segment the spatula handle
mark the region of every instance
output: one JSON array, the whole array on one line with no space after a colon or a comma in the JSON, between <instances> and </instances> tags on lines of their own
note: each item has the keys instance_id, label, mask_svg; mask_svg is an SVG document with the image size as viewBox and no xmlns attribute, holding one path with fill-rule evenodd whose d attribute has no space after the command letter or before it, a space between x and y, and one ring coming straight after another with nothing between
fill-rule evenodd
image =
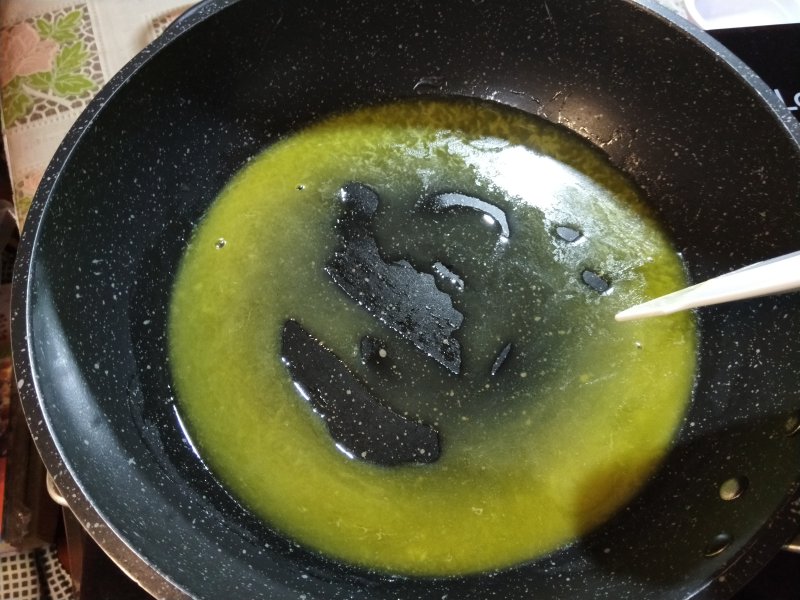
<instances>
[{"instance_id":1,"label":"spatula handle","mask_svg":"<svg viewBox=\"0 0 800 600\"><path fill-rule=\"evenodd\" d=\"M619 321L669 314L682 310L750 298L791 291L800 290L800 251L751 265L701 283L632 307L617 314L615 318Z\"/></svg>"}]
</instances>

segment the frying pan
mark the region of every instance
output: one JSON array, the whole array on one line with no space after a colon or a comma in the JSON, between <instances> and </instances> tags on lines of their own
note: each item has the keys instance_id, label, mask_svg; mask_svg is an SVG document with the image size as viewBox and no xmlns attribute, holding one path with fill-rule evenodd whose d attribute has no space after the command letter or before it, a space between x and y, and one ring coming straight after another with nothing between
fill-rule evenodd
<instances>
[{"instance_id":1,"label":"frying pan","mask_svg":"<svg viewBox=\"0 0 800 600\"><path fill-rule=\"evenodd\" d=\"M800 226L800 131L790 114L740 61L698 30L651 5L615 0L401 0L391 3L356 0L331 4L322 0L212 0L201 5L125 67L98 96L70 132L46 172L23 235L13 290L13 341L18 387L40 453L71 508L100 545L151 593L164 598L484 599L489 598L725 598L733 594L796 533L800 511L800 343L797 294L718 306L699 314L700 350L693 401L670 454L639 496L597 531L543 559L495 573L442 579L394 577L336 563L281 537L238 504L194 453L177 416L166 356L166 311L173 275L192 230L231 175L263 148L323 116L365 105L424 95L479 98L522 110L561 124L599 147L636 182L685 261L690 278L696 281L797 249ZM735 500L723 500L720 485L735 477L747 491Z\"/></svg>"}]
</instances>

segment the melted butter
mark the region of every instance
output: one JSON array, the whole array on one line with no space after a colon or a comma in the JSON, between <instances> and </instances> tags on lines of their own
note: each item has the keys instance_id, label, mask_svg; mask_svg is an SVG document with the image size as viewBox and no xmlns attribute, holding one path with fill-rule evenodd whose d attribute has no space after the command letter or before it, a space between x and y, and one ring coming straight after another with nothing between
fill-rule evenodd
<instances>
[{"instance_id":1,"label":"melted butter","mask_svg":"<svg viewBox=\"0 0 800 600\"><path fill-rule=\"evenodd\" d=\"M689 314L620 324L613 321L615 312L685 285L681 263L628 180L610 166L601 154L557 127L522 114L479 103L427 101L368 108L321 122L271 147L239 173L215 202L193 237L176 280L170 312L170 356L181 412L197 447L214 472L242 502L270 526L311 549L342 561L396 574L446 576L502 568L541 557L599 526L635 495L666 453L690 398L695 362L695 330ZM436 262L458 275L459 287L441 285L465 319L456 335L463 350L462 374L454 376L372 318L333 283L323 269L337 245L338 190L349 181L364 182L382 199L374 220L375 236L386 260L408 260L418 270L436 274ZM299 396L279 358L282 325L295 318L340 358L388 407L434 426L441 432L442 456L435 464L386 468L351 459L335 447L322 421ZM508 217L510 235L503 241L497 223L474 211L425 212L423 199L446 192L465 194L499 206ZM360 359L360 342L366 336L381 340L388 368L376 369ZM602 294L581 279L587 270L611 284ZM490 375L498 354L508 343L513 346L496 376ZM559 226L581 234L570 241L557 234Z\"/></svg>"}]
</instances>

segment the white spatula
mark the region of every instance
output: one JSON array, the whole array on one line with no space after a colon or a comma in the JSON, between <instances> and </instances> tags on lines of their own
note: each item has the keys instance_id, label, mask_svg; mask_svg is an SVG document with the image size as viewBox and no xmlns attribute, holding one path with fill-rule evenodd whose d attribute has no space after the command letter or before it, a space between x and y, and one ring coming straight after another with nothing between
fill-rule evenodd
<instances>
[{"instance_id":1,"label":"white spatula","mask_svg":"<svg viewBox=\"0 0 800 600\"><path fill-rule=\"evenodd\" d=\"M751 265L701 283L632 307L617 313L615 317L617 321L623 321L671 314L682 310L790 291L800 290L800 251Z\"/></svg>"}]
</instances>

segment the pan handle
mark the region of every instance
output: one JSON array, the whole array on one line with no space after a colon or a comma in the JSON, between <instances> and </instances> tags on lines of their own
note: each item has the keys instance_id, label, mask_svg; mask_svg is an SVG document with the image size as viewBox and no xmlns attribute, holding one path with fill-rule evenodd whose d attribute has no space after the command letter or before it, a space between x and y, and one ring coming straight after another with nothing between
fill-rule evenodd
<instances>
[{"instance_id":1,"label":"pan handle","mask_svg":"<svg viewBox=\"0 0 800 600\"><path fill-rule=\"evenodd\" d=\"M784 550L795 553L800 554L800 534L795 539L791 541L784 546Z\"/></svg>"}]
</instances>

